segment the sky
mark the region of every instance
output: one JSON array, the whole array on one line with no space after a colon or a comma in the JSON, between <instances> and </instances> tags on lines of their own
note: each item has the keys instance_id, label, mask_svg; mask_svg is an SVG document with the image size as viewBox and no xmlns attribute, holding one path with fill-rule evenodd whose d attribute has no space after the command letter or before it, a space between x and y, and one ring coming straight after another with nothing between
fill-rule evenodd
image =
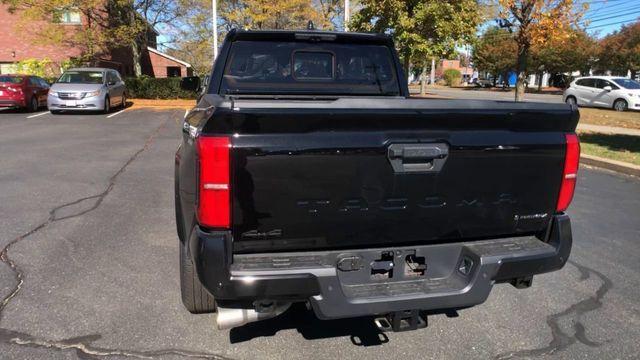
<instances>
[{"instance_id":1,"label":"sky","mask_svg":"<svg viewBox=\"0 0 640 360\"><path fill-rule=\"evenodd\" d=\"M611 33L620 29L623 25L632 23L640 19L640 0L576 0L576 4L588 4L589 6L583 17L582 24L590 34L598 38L601 38ZM158 40L162 49L162 43L169 41L169 37L165 35L161 29L161 34ZM480 27L480 33L489 26L495 25L495 21L492 20ZM460 51L465 50L461 48Z\"/></svg>"},{"instance_id":2,"label":"sky","mask_svg":"<svg viewBox=\"0 0 640 360\"><path fill-rule=\"evenodd\" d=\"M583 20L589 33L599 38L618 30L624 25L635 22L640 16L640 0L579 0L579 3L585 3L589 4L589 8L584 15Z\"/></svg>"}]
</instances>

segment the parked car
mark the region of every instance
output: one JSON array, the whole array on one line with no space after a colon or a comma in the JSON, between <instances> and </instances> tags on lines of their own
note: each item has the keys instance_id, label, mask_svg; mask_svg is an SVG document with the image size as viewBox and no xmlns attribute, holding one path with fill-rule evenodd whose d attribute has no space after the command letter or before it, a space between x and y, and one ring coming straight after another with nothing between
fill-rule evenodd
<instances>
[{"instance_id":1,"label":"parked car","mask_svg":"<svg viewBox=\"0 0 640 360\"><path fill-rule=\"evenodd\" d=\"M321 320L371 315L379 316L381 327L391 330L414 329L425 324L423 311L467 308L485 302L494 284L507 282L518 288L530 287L534 275L561 269L569 257L572 241L570 220L566 212L574 192L580 147L575 132L579 116L576 108L564 104L411 98L394 44L387 35L307 31L229 31L207 89L183 122L183 139L175 156L175 213L179 240L182 302L193 313L214 312L218 329L230 328L281 314L294 302L306 303ZM196 77L183 81L184 89L198 91L199 85Z\"/></svg>"},{"instance_id":2,"label":"parked car","mask_svg":"<svg viewBox=\"0 0 640 360\"><path fill-rule=\"evenodd\" d=\"M586 106L612 108L617 111L625 111L629 109L636 110L640 110L640 83L634 80L622 77L608 76L589 76L589 77L576 78L564 92L563 98L566 103L581 106Z\"/></svg>"},{"instance_id":3,"label":"parked car","mask_svg":"<svg viewBox=\"0 0 640 360\"><path fill-rule=\"evenodd\" d=\"M475 79L474 83L477 87L484 88L489 88L493 87L493 81L490 79L481 79L477 78L479 79Z\"/></svg>"},{"instance_id":4,"label":"parked car","mask_svg":"<svg viewBox=\"0 0 640 360\"><path fill-rule=\"evenodd\" d=\"M25 109L29 111L36 111L47 102L47 94L49 90L49 84L43 79L37 76L27 75L4 74L0 76L0 108L16 108Z\"/></svg>"},{"instance_id":5,"label":"parked car","mask_svg":"<svg viewBox=\"0 0 640 360\"><path fill-rule=\"evenodd\" d=\"M84 111L101 111L108 114L115 104L123 108L126 106L126 99L127 93L125 84L117 70L102 68L76 68L65 71L51 87L47 101L48 107L53 115L65 110Z\"/></svg>"}]
</instances>

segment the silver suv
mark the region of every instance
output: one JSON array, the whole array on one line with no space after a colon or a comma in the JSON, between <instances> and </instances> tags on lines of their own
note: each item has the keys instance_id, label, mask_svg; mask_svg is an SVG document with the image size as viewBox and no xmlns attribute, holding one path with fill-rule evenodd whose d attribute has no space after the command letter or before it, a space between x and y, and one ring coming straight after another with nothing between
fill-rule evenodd
<instances>
[{"instance_id":1,"label":"silver suv","mask_svg":"<svg viewBox=\"0 0 640 360\"><path fill-rule=\"evenodd\" d=\"M120 75L116 70L103 68L75 68L65 71L59 79L52 85L48 94L47 103L48 107L52 114L55 114L65 110L101 111L108 114L114 105L124 108L126 105L126 87Z\"/></svg>"}]
</instances>

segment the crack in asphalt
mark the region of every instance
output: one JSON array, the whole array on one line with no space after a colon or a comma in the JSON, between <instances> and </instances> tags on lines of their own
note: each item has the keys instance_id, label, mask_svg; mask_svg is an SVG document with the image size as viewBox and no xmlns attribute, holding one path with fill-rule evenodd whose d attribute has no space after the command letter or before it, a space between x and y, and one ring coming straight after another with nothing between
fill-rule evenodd
<instances>
[{"instance_id":1,"label":"crack in asphalt","mask_svg":"<svg viewBox=\"0 0 640 360\"><path fill-rule=\"evenodd\" d=\"M552 340L548 345L540 348L509 352L497 355L495 359L508 359L516 357L536 357L550 355L563 350L578 342L590 347L598 347L609 341L597 342L589 339L586 334L586 329L580 318L586 313L594 311L602 307L602 299L613 286L612 281L602 273L596 270L572 261L567 261L577 268L580 273L579 281L586 281L593 274L603 282L596 291L594 295L573 304L566 309L558 313L547 316L547 322L552 334ZM573 336L567 333L561 329L560 322L561 318L571 318L574 332Z\"/></svg>"},{"instance_id":2,"label":"crack in asphalt","mask_svg":"<svg viewBox=\"0 0 640 360\"><path fill-rule=\"evenodd\" d=\"M95 195L84 197L65 203L50 210L48 218L24 233L11 240L0 251L0 261L6 264L14 274L16 283L10 293L4 297L0 303L0 323L2 322L4 311L9 304L20 292L24 284L24 273L20 268L8 255L10 248L28 237L42 230L52 223L63 220L82 216L98 208L102 203L104 199L115 187L117 179L140 154L147 150L160 132L168 124L168 118L157 128L151 134L146 140L143 146L137 151L110 177L107 185L103 191ZM151 358L170 355L194 358L213 359L220 360L225 358L215 354L177 349L165 349L149 351L141 351L103 348L90 345L91 343L101 338L99 334L83 336L64 340L55 341L38 338L32 335L7 329L0 328L0 341L26 346L59 350L75 350L80 359L94 359L98 357L105 357L114 356L140 358ZM62 210L88 200L96 200L91 207L78 212L60 216L57 214Z\"/></svg>"},{"instance_id":3,"label":"crack in asphalt","mask_svg":"<svg viewBox=\"0 0 640 360\"><path fill-rule=\"evenodd\" d=\"M218 355L191 351L179 349L167 349L143 351L114 349L93 346L90 344L102 338L99 334L86 335L57 341L51 341L37 338L25 333L4 329L0 329L0 341L36 348L52 349L59 350L75 350L77 355L81 359L95 359L103 357L127 357L143 359L152 359L159 356L177 356L200 359L226 360L228 359Z\"/></svg>"}]
</instances>

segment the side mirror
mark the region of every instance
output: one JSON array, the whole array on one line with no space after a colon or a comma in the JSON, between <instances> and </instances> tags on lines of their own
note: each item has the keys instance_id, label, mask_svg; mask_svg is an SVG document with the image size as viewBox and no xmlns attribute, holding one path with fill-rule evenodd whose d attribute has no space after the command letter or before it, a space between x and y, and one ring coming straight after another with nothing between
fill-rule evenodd
<instances>
[{"instance_id":1,"label":"side mirror","mask_svg":"<svg viewBox=\"0 0 640 360\"><path fill-rule=\"evenodd\" d=\"M604 90L608 92L609 92L613 90L611 86L606 86L602 89Z\"/></svg>"},{"instance_id":2,"label":"side mirror","mask_svg":"<svg viewBox=\"0 0 640 360\"><path fill-rule=\"evenodd\" d=\"M197 92L200 88L200 78L196 76L191 76L189 77L185 77L181 78L180 85L181 89L186 91L190 91Z\"/></svg>"}]
</instances>

